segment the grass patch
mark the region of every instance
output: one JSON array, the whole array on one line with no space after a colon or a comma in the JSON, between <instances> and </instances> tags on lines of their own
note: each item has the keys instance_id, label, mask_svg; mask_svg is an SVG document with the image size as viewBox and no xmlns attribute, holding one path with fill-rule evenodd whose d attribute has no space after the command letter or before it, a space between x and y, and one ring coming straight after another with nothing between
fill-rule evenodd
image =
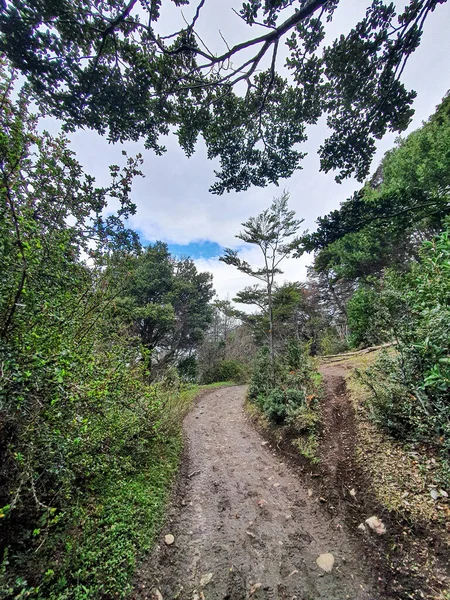
<instances>
[{"instance_id":1,"label":"grass patch","mask_svg":"<svg viewBox=\"0 0 450 600\"><path fill-rule=\"evenodd\" d=\"M319 453L319 443L317 437L315 433L311 433L306 437L300 437L296 438L292 441L292 445L297 449L302 456L309 460L313 464L317 464L320 462Z\"/></svg>"}]
</instances>

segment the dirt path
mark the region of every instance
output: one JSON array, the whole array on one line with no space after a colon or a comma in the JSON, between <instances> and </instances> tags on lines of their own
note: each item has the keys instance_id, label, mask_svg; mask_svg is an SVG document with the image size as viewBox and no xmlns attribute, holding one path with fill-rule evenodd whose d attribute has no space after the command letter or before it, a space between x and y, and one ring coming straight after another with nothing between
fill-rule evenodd
<instances>
[{"instance_id":1,"label":"dirt path","mask_svg":"<svg viewBox=\"0 0 450 600\"><path fill-rule=\"evenodd\" d=\"M320 371L324 379L325 389L324 400L321 404L324 427L320 454L322 471L324 475L323 486L331 492L335 502L339 502L339 498L346 495L353 486L354 468L353 462L355 443L355 432L354 413L346 389L345 376L350 366L343 363L336 364L321 364ZM345 485L347 489L341 489Z\"/></svg>"},{"instance_id":2,"label":"dirt path","mask_svg":"<svg viewBox=\"0 0 450 600\"><path fill-rule=\"evenodd\" d=\"M324 510L315 494L310 496L297 476L268 445L248 421L243 409L245 387L218 389L202 397L185 420L186 449L183 469L170 513L159 544L150 558L140 571L134 598L162 598L155 593L156 588L164 599L215 600L271 599L314 600L321 598L328 600L377 600L383 597L374 591L370 570L351 540L346 536L341 525ZM315 563L321 553L332 553L336 559L332 573L325 573ZM164 534L174 534L175 542L169 547L164 542Z\"/></svg>"}]
</instances>

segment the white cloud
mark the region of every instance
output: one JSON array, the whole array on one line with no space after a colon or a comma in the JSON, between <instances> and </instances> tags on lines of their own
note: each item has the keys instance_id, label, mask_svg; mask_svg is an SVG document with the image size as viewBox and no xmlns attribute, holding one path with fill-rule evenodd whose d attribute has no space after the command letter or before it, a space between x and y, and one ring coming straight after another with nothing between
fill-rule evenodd
<instances>
[{"instance_id":1,"label":"white cloud","mask_svg":"<svg viewBox=\"0 0 450 600\"><path fill-rule=\"evenodd\" d=\"M213 274L214 278L214 287L219 298L224 298L229 297L230 301L235 296L237 292L248 286L258 283L258 280L251 277L240 272L234 267L219 261L218 258L206 259L195 259L195 264L200 271L207 271ZM286 281L303 281L306 277L306 267L309 261L309 256L304 256L299 259L286 259L280 266L284 274L278 276L276 281L280 284ZM242 249L239 254L240 258L247 261L253 266L261 266L261 252L257 247L249 246ZM254 308L243 305L236 306L242 310L248 312L253 312Z\"/></svg>"}]
</instances>

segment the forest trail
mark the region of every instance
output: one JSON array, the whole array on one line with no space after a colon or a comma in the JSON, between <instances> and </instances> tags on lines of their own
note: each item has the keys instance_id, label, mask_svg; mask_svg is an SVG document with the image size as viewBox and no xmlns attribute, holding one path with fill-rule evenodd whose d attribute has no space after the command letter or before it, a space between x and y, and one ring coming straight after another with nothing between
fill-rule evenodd
<instances>
[{"instance_id":1,"label":"forest trail","mask_svg":"<svg viewBox=\"0 0 450 600\"><path fill-rule=\"evenodd\" d=\"M316 493L310 493L299 476L255 429L244 412L245 387L220 388L199 398L184 423L186 446L182 472L170 511L158 545L153 553L141 568L136 583L134 599L224 600L263 599L318 600L377 600L384 597L375 591L370 565L366 564L354 541L347 535L338 517L334 517L322 506ZM335 559L333 570L326 573L317 566L316 560L322 553L332 553ZM174 543L168 546L163 539L166 534L174 535ZM329 452L343 450L339 446Z\"/></svg>"}]
</instances>

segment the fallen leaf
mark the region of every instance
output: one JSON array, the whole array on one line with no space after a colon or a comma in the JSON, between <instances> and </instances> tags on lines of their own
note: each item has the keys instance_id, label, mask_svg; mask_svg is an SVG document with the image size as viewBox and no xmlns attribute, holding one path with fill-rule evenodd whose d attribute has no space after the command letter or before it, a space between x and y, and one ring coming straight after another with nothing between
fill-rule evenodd
<instances>
[{"instance_id":1,"label":"fallen leaf","mask_svg":"<svg viewBox=\"0 0 450 600\"><path fill-rule=\"evenodd\" d=\"M261 588L261 583L256 583L252 585L249 592L249 596L251 596L256 593L257 590Z\"/></svg>"}]
</instances>

